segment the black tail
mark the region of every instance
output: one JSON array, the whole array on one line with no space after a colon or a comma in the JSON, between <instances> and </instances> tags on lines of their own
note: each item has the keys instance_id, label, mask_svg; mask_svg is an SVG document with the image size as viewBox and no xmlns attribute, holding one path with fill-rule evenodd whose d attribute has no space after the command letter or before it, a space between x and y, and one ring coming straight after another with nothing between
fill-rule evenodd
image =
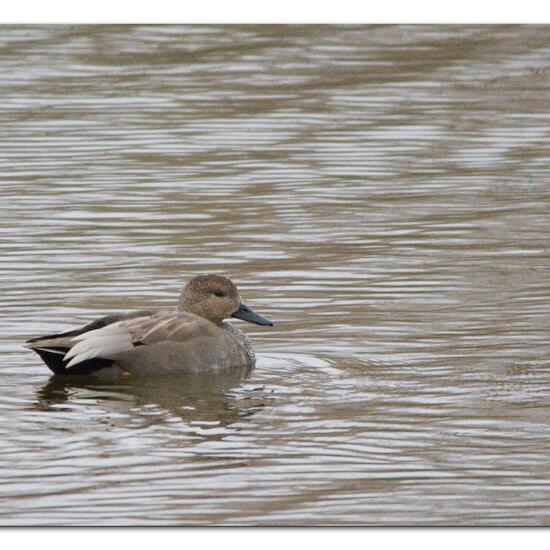
<instances>
[{"instance_id":1,"label":"black tail","mask_svg":"<svg viewBox=\"0 0 550 550\"><path fill-rule=\"evenodd\" d=\"M68 371L65 370L68 362L64 360L64 356L70 348L62 345L58 347L50 345L39 347L41 340L49 340L57 338L64 338L77 336L89 331L101 328L119 319L113 316L107 316L92 322L81 328L61 333L42 336L30 339L25 343L30 344L35 344L37 347L32 346L31 349L37 353L54 374L89 374L111 365L113 361L109 359L95 358L81 362L73 367Z\"/></svg>"},{"instance_id":2,"label":"black tail","mask_svg":"<svg viewBox=\"0 0 550 550\"><path fill-rule=\"evenodd\" d=\"M60 333L37 337L27 340L26 344L34 344L28 347L37 353L48 367L56 374L89 374L112 365L114 360L102 358L94 358L84 361L73 366L67 371L66 367L68 362L64 360L64 356L71 347L66 345L67 342L57 342L61 345L57 346L50 340L61 339L72 338L89 331L102 328L112 323L125 319L129 319L145 315L150 315L152 312L148 310L139 310L129 314L119 315L121 314L105 316L90 323L81 328ZM50 343L40 347L40 342L49 339Z\"/></svg>"},{"instance_id":3,"label":"black tail","mask_svg":"<svg viewBox=\"0 0 550 550\"><path fill-rule=\"evenodd\" d=\"M64 360L64 356L68 349L66 348L56 348L51 347L47 348L32 348L42 359L51 371L55 374L90 374L104 368L112 365L113 361L109 359L99 358L89 359L71 367L69 371L65 371L69 360Z\"/></svg>"}]
</instances>

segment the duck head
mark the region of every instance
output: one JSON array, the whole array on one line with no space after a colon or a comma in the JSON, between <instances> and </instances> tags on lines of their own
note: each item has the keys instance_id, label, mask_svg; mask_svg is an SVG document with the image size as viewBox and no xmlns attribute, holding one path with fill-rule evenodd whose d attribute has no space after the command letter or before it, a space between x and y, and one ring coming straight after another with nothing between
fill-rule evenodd
<instances>
[{"instance_id":1,"label":"duck head","mask_svg":"<svg viewBox=\"0 0 550 550\"><path fill-rule=\"evenodd\" d=\"M212 274L197 276L190 280L183 290L180 300L180 307L184 310L207 319L217 324L229 317L237 318L254 324L272 326L272 322L257 314L242 302L235 284L229 278L219 275Z\"/></svg>"}]
</instances>

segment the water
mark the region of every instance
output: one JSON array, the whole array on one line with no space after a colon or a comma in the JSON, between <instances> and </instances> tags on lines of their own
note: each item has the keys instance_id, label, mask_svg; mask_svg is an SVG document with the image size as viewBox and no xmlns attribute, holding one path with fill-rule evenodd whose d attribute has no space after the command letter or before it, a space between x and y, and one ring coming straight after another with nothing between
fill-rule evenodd
<instances>
[{"instance_id":1,"label":"water","mask_svg":"<svg viewBox=\"0 0 550 550\"><path fill-rule=\"evenodd\" d=\"M256 27L184 26L118 27L0 27L0 211L0 354L0 521L1 525L550 525L550 341L549 106L550 46L547 26ZM221 272L231 275L249 306L276 322L274 329L245 325L259 356L254 372L184 379L180 382L55 380L38 358L21 347L24 338L77 326L109 312L174 305L181 287L194 273Z\"/></svg>"}]
</instances>

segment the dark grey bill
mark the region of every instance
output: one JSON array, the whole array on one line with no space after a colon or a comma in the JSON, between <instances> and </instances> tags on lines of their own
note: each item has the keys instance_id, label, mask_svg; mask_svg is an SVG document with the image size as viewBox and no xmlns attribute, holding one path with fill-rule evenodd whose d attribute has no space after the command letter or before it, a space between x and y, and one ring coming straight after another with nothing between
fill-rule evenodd
<instances>
[{"instance_id":1,"label":"dark grey bill","mask_svg":"<svg viewBox=\"0 0 550 550\"><path fill-rule=\"evenodd\" d=\"M257 314L251 309L247 305L241 304L238 310L233 313L231 316L251 323L262 325L273 326L273 323L265 318Z\"/></svg>"}]
</instances>

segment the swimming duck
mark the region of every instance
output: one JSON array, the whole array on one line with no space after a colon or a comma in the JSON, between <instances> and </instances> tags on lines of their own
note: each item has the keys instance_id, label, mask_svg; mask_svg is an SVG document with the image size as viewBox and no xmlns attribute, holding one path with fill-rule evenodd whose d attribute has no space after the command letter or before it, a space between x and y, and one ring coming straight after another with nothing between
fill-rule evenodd
<instances>
[{"instance_id":1,"label":"swimming duck","mask_svg":"<svg viewBox=\"0 0 550 550\"><path fill-rule=\"evenodd\" d=\"M182 372L197 372L215 369L242 366L254 367L255 356L249 339L243 332L224 320L231 317L260 325L274 326L272 322L257 314L242 302L235 284L228 278L221 275L210 274L197 276L190 280L181 293L178 309L157 311L143 310L125 314L109 315L96 320L81 328L61 333L33 338L26 342L26 347L36 352L55 374L88 374L108 370L123 374L164 374Z\"/></svg>"}]
</instances>

